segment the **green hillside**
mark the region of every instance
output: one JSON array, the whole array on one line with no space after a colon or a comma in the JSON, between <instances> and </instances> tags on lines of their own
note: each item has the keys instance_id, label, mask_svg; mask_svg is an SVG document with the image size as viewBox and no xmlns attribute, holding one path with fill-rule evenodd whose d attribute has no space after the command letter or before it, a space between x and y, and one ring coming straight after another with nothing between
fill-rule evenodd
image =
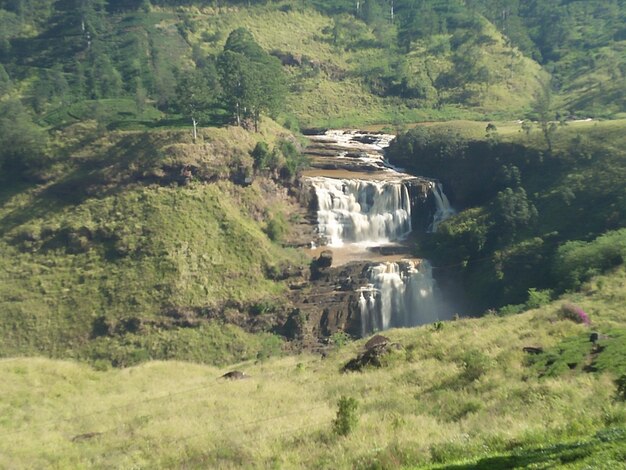
<instances>
[{"instance_id":1,"label":"green hillside","mask_svg":"<svg viewBox=\"0 0 626 470\"><path fill-rule=\"evenodd\" d=\"M522 128L521 124L492 125L491 129L464 122L417 127L398 137L388 152L392 162L417 174L439 178L460 214L445 221L436 234L422 236L418 249L419 255L433 259L443 279L454 279L462 284L469 299L468 310L478 313L507 304L522 304L528 299L528 289L542 289L547 296L577 287L591 275L623 262L626 212L626 194L623 182L626 177L626 161L623 120L601 122L581 122L547 128L547 138L540 126Z\"/></svg>"},{"instance_id":2,"label":"green hillside","mask_svg":"<svg viewBox=\"0 0 626 470\"><path fill-rule=\"evenodd\" d=\"M373 0L358 3L358 12L352 2L301 1L279 2L227 2L162 1L124 2L93 0L17 0L0 3L1 47L0 93L18 96L39 115L46 116L41 123L56 125L82 117L76 105L90 99L101 120L169 124L178 113L177 83L184 71L211 69L232 30L243 27L251 31L256 41L268 52L282 61L288 87L287 103L278 113L284 121L298 120L301 126L330 126L465 118L525 117L542 83L550 79L555 98L555 110L562 116L618 116L624 112L624 8L622 0L583 2L535 2L529 6L510 0L468 2L432 0L426 2ZM120 116L107 113L107 105L97 106L101 99L130 99L139 109ZM208 122L227 119L218 98Z\"/></svg>"},{"instance_id":3,"label":"green hillside","mask_svg":"<svg viewBox=\"0 0 626 470\"><path fill-rule=\"evenodd\" d=\"M51 170L47 184L6 186L2 192L1 273L0 302L3 314L0 329L3 339L0 354L6 356L39 352L58 357L70 356L108 359L121 365L150 357L185 356L211 362L255 356L254 337L248 350L238 353L234 344L219 350L190 353L185 343L202 335L197 331L182 331L180 326L203 326L230 303L232 309L246 311L259 302L279 297L286 287L275 280L285 268L303 263L302 255L282 248L264 232L271 220L287 220L294 204L271 180L258 179L246 187L231 182L253 165L249 153L257 140L274 141L277 130L267 123L268 133L255 135L236 128L204 130L200 141L192 145L189 132L114 132L96 138ZM180 180L182 167L193 173L188 184ZM214 178L222 181L207 185ZM131 359L138 350L141 357Z\"/></svg>"}]
</instances>

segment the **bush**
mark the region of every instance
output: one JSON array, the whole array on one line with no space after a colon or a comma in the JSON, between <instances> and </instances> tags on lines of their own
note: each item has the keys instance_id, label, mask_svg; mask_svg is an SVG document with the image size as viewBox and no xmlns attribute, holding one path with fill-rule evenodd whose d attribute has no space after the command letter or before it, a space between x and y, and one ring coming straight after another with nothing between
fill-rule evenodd
<instances>
[{"instance_id":1,"label":"bush","mask_svg":"<svg viewBox=\"0 0 626 470\"><path fill-rule=\"evenodd\" d=\"M511 315L518 314L524 311L526 307L525 304L511 304L501 307L498 311L498 315L501 316L507 316Z\"/></svg>"},{"instance_id":2,"label":"bush","mask_svg":"<svg viewBox=\"0 0 626 470\"><path fill-rule=\"evenodd\" d=\"M615 381L617 387L616 394L617 399L621 401L626 401L626 374L619 376L619 378Z\"/></svg>"},{"instance_id":3,"label":"bush","mask_svg":"<svg viewBox=\"0 0 626 470\"><path fill-rule=\"evenodd\" d=\"M349 335L343 331L337 331L330 336L330 340L332 343L338 347L342 347L349 343L352 339L350 335Z\"/></svg>"},{"instance_id":4,"label":"bush","mask_svg":"<svg viewBox=\"0 0 626 470\"><path fill-rule=\"evenodd\" d=\"M333 431L340 436L345 436L351 433L356 427L358 423L358 409L359 405L357 400L355 398L342 396L338 401L338 409L336 418L333 422Z\"/></svg>"},{"instance_id":5,"label":"bush","mask_svg":"<svg viewBox=\"0 0 626 470\"><path fill-rule=\"evenodd\" d=\"M570 241L559 247L553 266L553 273L561 289L565 290L578 288L584 282L588 280L593 276L623 263L626 256L626 228L615 231L608 232L590 242L578 241Z\"/></svg>"},{"instance_id":6,"label":"bush","mask_svg":"<svg viewBox=\"0 0 626 470\"><path fill-rule=\"evenodd\" d=\"M559 317L563 319L567 319L581 324L589 325L590 321L589 317L585 311L581 308L573 304L567 303L568 304L563 304L559 312Z\"/></svg>"},{"instance_id":7,"label":"bush","mask_svg":"<svg viewBox=\"0 0 626 470\"><path fill-rule=\"evenodd\" d=\"M269 220L266 227L265 232L270 239L274 242L280 242L283 238L286 232L286 225L284 219L280 216L276 216Z\"/></svg>"},{"instance_id":8,"label":"bush","mask_svg":"<svg viewBox=\"0 0 626 470\"><path fill-rule=\"evenodd\" d=\"M259 141L251 153L251 155L254 161L254 168L258 170L266 168L269 160L270 155L270 151L268 145L264 141Z\"/></svg>"},{"instance_id":9,"label":"bush","mask_svg":"<svg viewBox=\"0 0 626 470\"><path fill-rule=\"evenodd\" d=\"M490 364L490 358L477 350L469 350L460 357L460 364L463 370L461 373L459 378L466 383L474 382L484 375L489 370Z\"/></svg>"},{"instance_id":10,"label":"bush","mask_svg":"<svg viewBox=\"0 0 626 470\"><path fill-rule=\"evenodd\" d=\"M538 290L534 288L530 288L528 291L528 299L525 305L528 309L538 308L549 303L551 300L552 291L548 290Z\"/></svg>"}]
</instances>

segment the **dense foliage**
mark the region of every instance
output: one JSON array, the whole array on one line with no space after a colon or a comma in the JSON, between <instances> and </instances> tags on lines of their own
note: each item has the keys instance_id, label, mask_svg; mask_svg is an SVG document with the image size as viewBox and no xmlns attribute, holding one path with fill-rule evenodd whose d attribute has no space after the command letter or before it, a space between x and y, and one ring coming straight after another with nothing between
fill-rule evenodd
<instances>
[{"instance_id":1,"label":"dense foliage","mask_svg":"<svg viewBox=\"0 0 626 470\"><path fill-rule=\"evenodd\" d=\"M184 120L204 124L249 118L257 126L259 114L284 111L286 84L297 98L287 100L288 111L307 118L306 101L315 78L357 94L358 98L385 99L382 106L401 107L405 113L459 106L501 112L505 104L511 113L528 111L539 74L538 61L553 78L551 88L556 97L556 109L563 116L579 114L611 115L624 111L625 67L622 51L625 39L623 1L552 1L520 2L516 0L426 0L306 1L275 3L259 1L134 0L126 3L116 0L3 0L0 4L0 94L10 94L36 113L44 124L54 124L71 119L95 118L108 124L119 119L102 100L132 100L129 113L142 122L154 106L171 118L181 113ZM309 57L296 46L284 47L285 41L274 42L260 33L265 47L258 46L259 26L253 24L255 38L231 19L246 7L268 21L302 13L317 20L313 8L325 15L314 38L321 57ZM268 52L280 58L289 77L287 84L277 62ZM191 100L192 87L205 89ZM314 118L326 117L321 109ZM281 28L266 23L264 29ZM326 56L329 45L334 57Z\"/></svg>"},{"instance_id":2,"label":"dense foliage","mask_svg":"<svg viewBox=\"0 0 626 470\"><path fill-rule=\"evenodd\" d=\"M574 289L594 275L622 263L624 258L624 222L626 218L626 195L620 182L626 173L623 151L611 135L599 131L585 136L565 128L555 129L551 137L556 143L548 148L543 134L536 130L530 135L521 126L514 139L501 139L492 123L486 127L487 135L481 139L464 137L452 127L418 127L400 135L389 148L388 155L392 162L419 174L439 178L455 206L463 211L440 225L437 233L420 241L421 256L434 257L444 277L456 277L464 284L476 311L511 303L524 303L530 288L562 290Z\"/></svg>"}]
</instances>

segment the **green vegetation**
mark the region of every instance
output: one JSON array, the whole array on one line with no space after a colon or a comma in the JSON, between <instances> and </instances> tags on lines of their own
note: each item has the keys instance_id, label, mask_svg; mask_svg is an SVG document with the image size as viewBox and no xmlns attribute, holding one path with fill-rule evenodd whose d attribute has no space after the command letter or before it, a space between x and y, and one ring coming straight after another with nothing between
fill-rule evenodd
<instances>
[{"instance_id":1,"label":"green vegetation","mask_svg":"<svg viewBox=\"0 0 626 470\"><path fill-rule=\"evenodd\" d=\"M473 308L477 313L487 309L525 302L529 289L565 291L577 288L592 276L623 263L626 211L626 194L623 183L626 173L622 120L560 126L550 132L551 145L547 146L544 133L501 125L489 127L480 135L478 127L454 123L431 126L418 126L401 135L390 147L389 156L392 162L417 174L438 178L460 213L441 224L436 234L424 236L419 242L419 255L433 259L442 276L455 278L465 285Z\"/></svg>"},{"instance_id":2,"label":"green vegetation","mask_svg":"<svg viewBox=\"0 0 626 470\"><path fill-rule=\"evenodd\" d=\"M179 362L151 362L125 369L96 370L84 364L43 359L1 359L3 411L0 427L0 465L9 467L57 465L63 467L99 466L216 467L397 468L512 468L532 465L556 468L622 468L626 441L626 408L619 396L626 355L623 309L626 298L626 271L622 266L609 275L593 278L579 293L560 298L537 309L502 318L493 316L447 322L444 329L425 327L384 332L403 347L396 360L380 368L367 368L360 372L340 373L340 369L362 349L365 339L329 351L325 359L311 353L231 365L251 376L238 382L216 379L229 369ZM564 302L574 303L590 313L591 327L561 318L559 312ZM337 410L353 423L353 403L358 400L358 425L343 437L336 434ZM537 357L522 351L528 346L544 348ZM593 331L600 335L596 346L588 339Z\"/></svg>"},{"instance_id":3,"label":"green vegetation","mask_svg":"<svg viewBox=\"0 0 626 470\"><path fill-rule=\"evenodd\" d=\"M340 436L346 436L352 432L356 427L358 423L358 401L352 397L341 397L338 401L338 406L337 415L333 423L333 431Z\"/></svg>"},{"instance_id":4,"label":"green vegetation","mask_svg":"<svg viewBox=\"0 0 626 470\"><path fill-rule=\"evenodd\" d=\"M511 468L518 467L619 468L624 466L626 442L626 267L626 132L626 7L623 0L363 0L278 0L0 0L0 398L0 467L15 468ZM468 292L469 304L463 312L486 315L384 334L401 345L375 367L352 373L339 372L365 345L340 331L332 335L321 356L307 352L286 357L290 345L274 333L294 311L286 298L290 275L308 264L302 253L287 247L299 209L293 196L305 160L293 132L306 127L355 127L368 124L403 132L389 150L389 159L414 173L441 180L459 213L416 241L418 253L432 259L438 275ZM247 372L247 380L224 380L227 365ZM613 121L577 122L586 116Z\"/></svg>"},{"instance_id":5,"label":"green vegetation","mask_svg":"<svg viewBox=\"0 0 626 470\"><path fill-rule=\"evenodd\" d=\"M200 132L195 145L187 132L173 131L168 133L120 132L95 136L87 129L74 128L80 151L71 160L60 159L39 176L49 181L45 185L3 186L0 243L2 283L0 288L2 356L41 353L55 357L74 357L126 366L149 358L176 358L218 363L276 352L274 338L246 336L232 327L211 325L211 319L228 320L230 311L246 311L254 303L280 296L286 287L273 279L287 266L304 262L298 252L283 249L277 242L290 230L284 221L293 208L271 180L260 180L244 187L233 183L253 164L249 153L257 139L275 140L276 126L267 121L267 134L252 134L236 128ZM259 221L265 219L269 222L266 236ZM262 331L273 327L270 320ZM62 145L76 145L67 139ZM222 181L206 184L216 178Z\"/></svg>"},{"instance_id":6,"label":"green vegetation","mask_svg":"<svg viewBox=\"0 0 626 470\"><path fill-rule=\"evenodd\" d=\"M327 1L267 2L134 1L96 0L18 0L0 3L0 92L17 96L39 115L54 113L65 121L75 115L67 108L87 100L131 99L140 111L159 110L167 115L160 125L171 125L171 118L183 112L186 125L194 125L181 82L208 83L197 97L206 111L198 122L219 124L249 113L253 125L259 113L282 114L283 119L297 118L302 125L333 126L382 122L397 123L458 118L493 119L526 115L615 117L624 111L624 11L620 1L540 1L527 5L514 0L490 0L456 1L368 0L360 3ZM551 109L533 106L544 96L550 96ZM118 121L120 117L100 115L99 119ZM221 80L216 80L215 69L220 69ZM151 120L142 121L142 125L154 125Z\"/></svg>"}]
</instances>

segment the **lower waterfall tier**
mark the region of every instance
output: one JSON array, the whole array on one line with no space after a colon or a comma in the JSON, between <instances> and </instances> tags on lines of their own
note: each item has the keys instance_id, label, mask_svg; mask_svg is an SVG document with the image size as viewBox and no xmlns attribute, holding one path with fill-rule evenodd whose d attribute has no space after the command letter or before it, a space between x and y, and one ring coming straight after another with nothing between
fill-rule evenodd
<instances>
[{"instance_id":1,"label":"lower waterfall tier","mask_svg":"<svg viewBox=\"0 0 626 470\"><path fill-rule=\"evenodd\" d=\"M404 260L397 263L383 263L369 268L368 276L371 283L367 286L360 289L359 305L361 316L361 332L363 337L373 332L396 327L410 327L438 321L438 308L434 290L435 282L432 276L432 269L428 261L422 260L418 262Z\"/></svg>"}]
</instances>

